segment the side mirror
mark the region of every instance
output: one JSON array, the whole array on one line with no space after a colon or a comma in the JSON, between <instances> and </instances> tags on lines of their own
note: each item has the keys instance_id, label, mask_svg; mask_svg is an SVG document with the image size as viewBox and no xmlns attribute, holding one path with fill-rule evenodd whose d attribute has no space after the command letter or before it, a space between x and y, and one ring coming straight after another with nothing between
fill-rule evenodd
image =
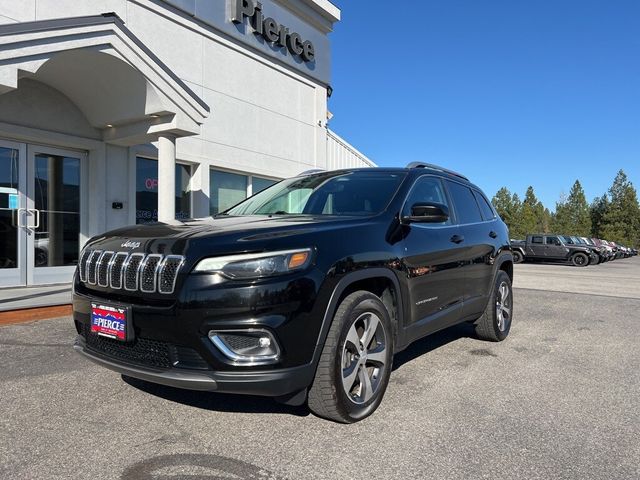
<instances>
[{"instance_id":1,"label":"side mirror","mask_svg":"<svg viewBox=\"0 0 640 480\"><path fill-rule=\"evenodd\" d=\"M447 221L449 218L449 211L447 206L439 203L415 203L411 208L411 215L402 217L403 223L441 223Z\"/></svg>"}]
</instances>

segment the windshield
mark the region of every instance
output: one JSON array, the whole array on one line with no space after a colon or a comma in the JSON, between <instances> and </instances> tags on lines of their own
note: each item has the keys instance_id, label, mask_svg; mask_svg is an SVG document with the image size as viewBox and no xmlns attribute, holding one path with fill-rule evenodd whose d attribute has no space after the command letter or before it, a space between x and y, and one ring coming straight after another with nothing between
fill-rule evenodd
<instances>
[{"instance_id":1,"label":"windshield","mask_svg":"<svg viewBox=\"0 0 640 480\"><path fill-rule=\"evenodd\" d=\"M563 240L568 244L575 244L574 240L571 237L567 236L562 236Z\"/></svg>"},{"instance_id":2,"label":"windshield","mask_svg":"<svg viewBox=\"0 0 640 480\"><path fill-rule=\"evenodd\" d=\"M222 214L235 216L246 215L286 215L290 214L321 215L370 216L382 212L389 203L406 175L405 173L394 173L367 170L347 172L330 172L309 176L287 179L270 187L227 210Z\"/></svg>"}]
</instances>

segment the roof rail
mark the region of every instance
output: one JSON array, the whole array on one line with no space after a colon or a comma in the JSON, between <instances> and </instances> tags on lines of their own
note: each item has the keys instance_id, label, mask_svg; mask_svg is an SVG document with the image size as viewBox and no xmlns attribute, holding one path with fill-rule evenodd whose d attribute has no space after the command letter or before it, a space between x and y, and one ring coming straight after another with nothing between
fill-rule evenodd
<instances>
[{"instance_id":1,"label":"roof rail","mask_svg":"<svg viewBox=\"0 0 640 480\"><path fill-rule=\"evenodd\" d=\"M426 168L438 171L452 175L463 179L469 182L469 179L465 176L456 172L437 165L427 163L419 162L412 162L407 165L406 169L407 168Z\"/></svg>"},{"instance_id":2,"label":"roof rail","mask_svg":"<svg viewBox=\"0 0 640 480\"><path fill-rule=\"evenodd\" d=\"M297 177L310 175L318 173L326 172L326 170L322 169L312 169L304 171L297 175Z\"/></svg>"}]
</instances>

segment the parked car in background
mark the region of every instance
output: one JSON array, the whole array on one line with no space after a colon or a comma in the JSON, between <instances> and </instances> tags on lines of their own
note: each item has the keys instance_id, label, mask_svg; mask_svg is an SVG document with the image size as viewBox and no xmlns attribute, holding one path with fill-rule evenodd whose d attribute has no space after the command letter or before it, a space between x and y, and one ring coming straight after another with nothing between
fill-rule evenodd
<instances>
[{"instance_id":1,"label":"parked car in background","mask_svg":"<svg viewBox=\"0 0 640 480\"><path fill-rule=\"evenodd\" d=\"M588 246L579 244L565 244L560 235L542 234L535 234L533 235L527 235L526 240L513 242L512 241L511 245L515 263L517 257L517 261L533 261L566 262L579 267L583 267L599 261L597 253L593 249Z\"/></svg>"},{"instance_id":2,"label":"parked car in background","mask_svg":"<svg viewBox=\"0 0 640 480\"><path fill-rule=\"evenodd\" d=\"M593 242L589 243L586 238L574 236L561 235L561 239L562 239L566 245L581 246L588 249L590 253L590 257L593 259L589 263L593 265L598 264L604 261L605 257L601 249L593 244Z\"/></svg>"}]
</instances>

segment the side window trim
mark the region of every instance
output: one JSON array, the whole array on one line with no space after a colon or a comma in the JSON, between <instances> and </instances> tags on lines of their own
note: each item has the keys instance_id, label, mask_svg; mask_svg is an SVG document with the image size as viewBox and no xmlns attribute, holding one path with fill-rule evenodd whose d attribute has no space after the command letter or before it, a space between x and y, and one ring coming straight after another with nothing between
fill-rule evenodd
<instances>
[{"instance_id":1,"label":"side window trim","mask_svg":"<svg viewBox=\"0 0 640 480\"><path fill-rule=\"evenodd\" d=\"M472 190L476 198L476 202L479 204L480 202L481 201L477 198L479 197L484 200L486 204L489 208L492 213L492 218L485 220L486 221L492 221L496 219L497 218L497 214L492 204L487 198L482 191L479 190L475 188L470 189ZM483 211L481 206L479 205L480 209L482 214Z\"/></svg>"},{"instance_id":2,"label":"side window trim","mask_svg":"<svg viewBox=\"0 0 640 480\"><path fill-rule=\"evenodd\" d=\"M447 178L444 182L448 197L450 201L450 210L455 211L456 222L454 223L457 225L473 225L488 222L494 220L484 220L482 215L482 211L479 205L478 206L478 201L475 195L475 189L461 182L451 179ZM458 221L458 216L457 207L454 201L448 185L449 182L458 184L469 189L475 202L477 208L480 215L481 220L480 222L462 223Z\"/></svg>"},{"instance_id":3,"label":"side window trim","mask_svg":"<svg viewBox=\"0 0 640 480\"><path fill-rule=\"evenodd\" d=\"M405 196L400 212L400 216L402 216L408 201L418 182L425 178L434 178L439 181L444 195L448 204L447 207L449 210L451 223L444 225L420 224L415 224L415 226L434 228L448 228L457 225L457 218L453 207L453 203L447 187L442 177L434 174L422 174L414 180L409 190Z\"/></svg>"}]
</instances>

